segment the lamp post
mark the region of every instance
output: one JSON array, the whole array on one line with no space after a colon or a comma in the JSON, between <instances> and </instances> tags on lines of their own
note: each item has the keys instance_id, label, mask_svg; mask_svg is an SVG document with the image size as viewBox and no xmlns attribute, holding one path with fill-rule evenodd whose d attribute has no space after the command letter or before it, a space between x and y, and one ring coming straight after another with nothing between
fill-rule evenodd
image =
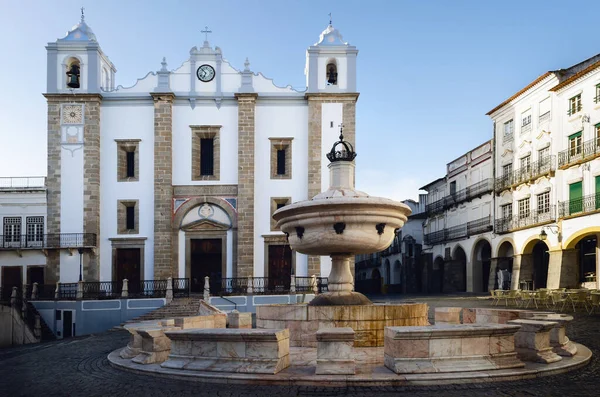
<instances>
[{"instance_id":1,"label":"lamp post","mask_svg":"<svg viewBox=\"0 0 600 397\"><path fill-rule=\"evenodd\" d=\"M82 247L78 248L78 252L80 256L80 262L79 277L79 281L82 281L82 257L84 250L85 249L81 248Z\"/></svg>"}]
</instances>

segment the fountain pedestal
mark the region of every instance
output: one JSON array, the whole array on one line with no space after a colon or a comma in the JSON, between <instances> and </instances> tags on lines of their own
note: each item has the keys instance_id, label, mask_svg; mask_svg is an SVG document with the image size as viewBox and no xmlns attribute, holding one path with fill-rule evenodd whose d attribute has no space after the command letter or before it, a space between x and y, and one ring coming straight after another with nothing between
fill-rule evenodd
<instances>
[{"instance_id":1,"label":"fountain pedestal","mask_svg":"<svg viewBox=\"0 0 600 397\"><path fill-rule=\"evenodd\" d=\"M371 305L372 303L366 296L358 292L353 291L354 282L354 278L350 270L350 261L354 259L354 255L348 254L331 254L332 265L330 274L328 278L328 292L315 296L315 298L309 302L309 305L314 306L354 305Z\"/></svg>"}]
</instances>

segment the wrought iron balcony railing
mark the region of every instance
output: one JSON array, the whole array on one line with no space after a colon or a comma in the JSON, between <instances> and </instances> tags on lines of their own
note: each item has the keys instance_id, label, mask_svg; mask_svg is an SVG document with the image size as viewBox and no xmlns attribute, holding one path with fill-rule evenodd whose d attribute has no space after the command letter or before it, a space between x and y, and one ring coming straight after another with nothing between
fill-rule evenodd
<instances>
[{"instance_id":1,"label":"wrought iron balcony railing","mask_svg":"<svg viewBox=\"0 0 600 397\"><path fill-rule=\"evenodd\" d=\"M582 110L582 106L583 105L579 104L575 106L570 106L568 109L567 114L570 116L575 114L581 111Z\"/></svg>"},{"instance_id":2,"label":"wrought iron balcony railing","mask_svg":"<svg viewBox=\"0 0 600 397\"><path fill-rule=\"evenodd\" d=\"M0 177L0 190L5 189L26 189L41 188L45 188L46 184L46 177Z\"/></svg>"},{"instance_id":3,"label":"wrought iron balcony railing","mask_svg":"<svg viewBox=\"0 0 600 397\"><path fill-rule=\"evenodd\" d=\"M555 220L556 212L556 205L551 205L546 208L541 210L530 210L527 214L515 215L508 217L496 219L494 231L499 234L506 233L515 230L552 222Z\"/></svg>"},{"instance_id":4,"label":"wrought iron balcony railing","mask_svg":"<svg viewBox=\"0 0 600 397\"><path fill-rule=\"evenodd\" d=\"M600 101L600 94L598 95L594 98L594 102L597 103L599 103Z\"/></svg>"},{"instance_id":5,"label":"wrought iron balcony railing","mask_svg":"<svg viewBox=\"0 0 600 397\"><path fill-rule=\"evenodd\" d=\"M55 234L14 234L0 235L0 250L17 249L49 249L72 248L85 248L96 247L97 242L97 238L96 234L90 233L57 233Z\"/></svg>"},{"instance_id":6,"label":"wrought iron balcony railing","mask_svg":"<svg viewBox=\"0 0 600 397\"><path fill-rule=\"evenodd\" d=\"M459 225L450 227L443 230L425 234L424 241L426 245L434 245L446 241L454 240L462 238L466 238L472 235L486 232L492 230L492 219L490 215L482 218Z\"/></svg>"},{"instance_id":7,"label":"wrought iron balcony railing","mask_svg":"<svg viewBox=\"0 0 600 397\"><path fill-rule=\"evenodd\" d=\"M583 144L559 152L558 157L558 166L563 167L583 161L587 161L600 156L600 137L594 139L583 142Z\"/></svg>"},{"instance_id":8,"label":"wrought iron balcony railing","mask_svg":"<svg viewBox=\"0 0 600 397\"><path fill-rule=\"evenodd\" d=\"M550 119L551 112L549 111L539 116L539 121L540 123L546 121Z\"/></svg>"},{"instance_id":9,"label":"wrought iron balcony railing","mask_svg":"<svg viewBox=\"0 0 600 397\"><path fill-rule=\"evenodd\" d=\"M465 188L450 194L441 199L430 204L426 205L426 211L431 214L440 212L452 206L460 203L480 196L486 193L493 191L494 187L494 182L492 178L488 178Z\"/></svg>"},{"instance_id":10,"label":"wrought iron balcony railing","mask_svg":"<svg viewBox=\"0 0 600 397\"><path fill-rule=\"evenodd\" d=\"M496 191L500 192L513 186L530 181L548 173L555 171L555 155L550 155L530 164L530 165L517 169L507 174L496 178Z\"/></svg>"},{"instance_id":11,"label":"wrought iron balcony railing","mask_svg":"<svg viewBox=\"0 0 600 397\"><path fill-rule=\"evenodd\" d=\"M432 203L426 204L426 212L430 214L433 214L444 211L444 206L445 198L442 198Z\"/></svg>"},{"instance_id":12,"label":"wrought iron balcony railing","mask_svg":"<svg viewBox=\"0 0 600 397\"><path fill-rule=\"evenodd\" d=\"M600 210L600 193L596 193L594 194L588 195L577 199L562 201L558 203L559 212L558 216L561 218L572 216L581 215L593 212Z\"/></svg>"}]
</instances>

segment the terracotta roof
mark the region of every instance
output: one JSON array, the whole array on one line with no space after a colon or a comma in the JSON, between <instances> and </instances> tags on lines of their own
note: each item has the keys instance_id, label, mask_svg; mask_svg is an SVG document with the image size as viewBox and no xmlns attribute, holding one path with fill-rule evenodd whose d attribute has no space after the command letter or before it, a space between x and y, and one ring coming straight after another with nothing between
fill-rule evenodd
<instances>
[{"instance_id":1,"label":"terracotta roof","mask_svg":"<svg viewBox=\"0 0 600 397\"><path fill-rule=\"evenodd\" d=\"M600 67L600 61L597 61L586 68L568 78L550 89L550 91L557 91L561 89L582 77L587 74Z\"/></svg>"},{"instance_id":2,"label":"terracotta roof","mask_svg":"<svg viewBox=\"0 0 600 397\"><path fill-rule=\"evenodd\" d=\"M528 85L522 89L493 109L489 111L486 115L490 115L496 111L500 109L525 92L529 89L537 84L553 73L549 71L540 76Z\"/></svg>"}]
</instances>

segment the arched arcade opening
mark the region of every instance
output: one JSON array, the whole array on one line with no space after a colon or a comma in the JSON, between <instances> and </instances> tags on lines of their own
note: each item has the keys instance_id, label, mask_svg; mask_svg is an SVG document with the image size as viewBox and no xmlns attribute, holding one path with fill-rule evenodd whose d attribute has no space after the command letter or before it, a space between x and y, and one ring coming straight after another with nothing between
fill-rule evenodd
<instances>
[{"instance_id":1,"label":"arched arcade opening","mask_svg":"<svg viewBox=\"0 0 600 397\"><path fill-rule=\"evenodd\" d=\"M474 247L472 264L473 292L487 292L489 289L489 285L491 266L491 245L487 240L483 239L478 241Z\"/></svg>"}]
</instances>

